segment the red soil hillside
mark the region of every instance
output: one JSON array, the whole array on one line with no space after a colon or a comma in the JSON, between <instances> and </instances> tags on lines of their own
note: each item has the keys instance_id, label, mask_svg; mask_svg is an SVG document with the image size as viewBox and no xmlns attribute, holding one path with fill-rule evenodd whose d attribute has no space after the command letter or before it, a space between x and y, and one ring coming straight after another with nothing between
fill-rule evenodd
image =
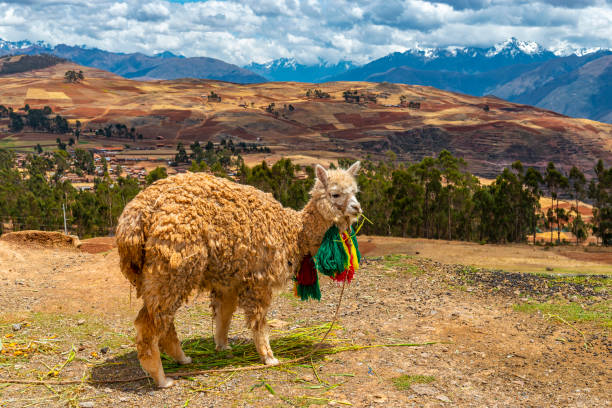
<instances>
[{"instance_id":1,"label":"red soil hillside","mask_svg":"<svg viewBox=\"0 0 612 408\"><path fill-rule=\"evenodd\" d=\"M445 149L466 159L472 170L481 175L492 175L517 159L528 165L544 167L548 161L554 161L564 168L575 164L585 170L590 170L598 158L612 163L612 125L581 119L569 118L546 110L508 102L492 97L481 98L442 91L429 87L383 83L349 82L336 82L317 85L291 82L241 85L216 81L187 79L183 80L142 82L125 79L104 71L64 63L40 70L0 77L0 104L17 108L27 103L32 107L50 106L62 115L93 128L117 122L136 127L151 143L158 136L163 136L171 147L178 142L217 140L231 136L235 141L262 142L288 154L304 151L335 151L340 156L365 156L368 152L375 156L391 149L404 159L417 160ZM359 94L376 96L377 103L360 104L344 102L342 94L347 90L357 90ZM86 78L82 83L70 84L62 79L67 69L82 69ZM319 88L331 95L330 99L306 99L307 88ZM420 103L420 108L399 107L402 94L409 101ZM207 97L212 90L221 97L221 102L210 101ZM9 135L0 131L0 138Z\"/></svg>"}]
</instances>

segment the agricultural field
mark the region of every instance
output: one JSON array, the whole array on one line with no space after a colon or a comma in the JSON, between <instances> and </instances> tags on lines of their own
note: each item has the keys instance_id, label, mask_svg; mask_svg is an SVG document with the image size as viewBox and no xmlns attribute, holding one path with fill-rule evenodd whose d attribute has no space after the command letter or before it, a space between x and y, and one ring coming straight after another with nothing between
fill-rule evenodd
<instances>
[{"instance_id":1,"label":"agricultural field","mask_svg":"<svg viewBox=\"0 0 612 408\"><path fill-rule=\"evenodd\" d=\"M609 406L612 356L610 300L612 265L611 252L592 253L579 260L563 247L546 250L523 245L509 246L481 245L441 241L361 236L365 259L352 284L345 288L336 323L321 349L303 361L275 368L240 371L235 369L259 364L240 312L233 321L230 336L233 352L224 354L214 353L211 336L211 315L207 294L196 295L178 312L177 330L187 352L195 363L180 368L183 372L215 368L226 371L183 376L172 389L158 390L143 375L135 355L133 320L141 305L118 268L118 255L111 238L85 240L79 249L42 246L32 243L0 241L0 261L5 272L0 281L0 334L4 348L0 355L0 406L95 406L269 407L274 406L450 406L463 405L492 406ZM289 286L277 296L269 314L274 348L280 361L307 356L330 326L342 287L323 279L321 302L299 302ZM501 272L526 268L518 259L533 259L553 269L550 275ZM43 385L8 383L8 379L47 382ZM169 360L164 360L167 373L179 369ZM596 275L574 276L578 270ZM572 272L569 276L553 275L557 272ZM61 386L57 381L73 381Z\"/></svg>"},{"instance_id":2,"label":"agricultural field","mask_svg":"<svg viewBox=\"0 0 612 408\"><path fill-rule=\"evenodd\" d=\"M49 107L73 124L78 120L82 123L84 133L112 124L124 124L145 136L140 140L106 140L110 144L155 147L160 139L166 147L175 148L179 142L187 145L195 141L203 143L231 138L234 142L259 143L273 147L273 152L281 156L300 155L308 164L343 157L365 157L382 158L389 149L401 160L414 162L445 149L467 160L470 171L478 175L493 177L516 160L541 169L551 160L567 172L574 164L583 171L591 171L598 158L608 162L612 157L612 125L581 119L571 118L546 110L508 102L494 97L474 97L423 86L364 82L331 82L317 85L293 82L275 82L245 85L209 80L134 81L107 72L66 62L49 67L0 77L0 103L17 110L27 104L33 108ZM63 76L67 70L83 70L85 79L78 83L66 83ZM319 87L329 98L306 97L307 91ZM342 96L349 90L360 95L359 103L354 103ZM0 139L7 137L28 138L24 133L14 135L0 131ZM48 139L54 143L57 134L49 134Z\"/></svg>"}]
</instances>

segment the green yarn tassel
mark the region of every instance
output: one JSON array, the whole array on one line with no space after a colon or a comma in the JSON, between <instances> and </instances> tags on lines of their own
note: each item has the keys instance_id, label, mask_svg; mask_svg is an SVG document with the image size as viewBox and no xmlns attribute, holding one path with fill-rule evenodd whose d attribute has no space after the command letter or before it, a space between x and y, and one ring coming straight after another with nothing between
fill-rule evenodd
<instances>
[{"instance_id":1,"label":"green yarn tassel","mask_svg":"<svg viewBox=\"0 0 612 408\"><path fill-rule=\"evenodd\" d=\"M321 295L320 288L318 280L318 275L317 278L316 283L312 285L301 285L296 283L296 295L303 301L310 299L314 299L319 300L321 299Z\"/></svg>"},{"instance_id":2,"label":"green yarn tassel","mask_svg":"<svg viewBox=\"0 0 612 408\"><path fill-rule=\"evenodd\" d=\"M343 272L348 265L348 256L344 250L341 242L337 242L340 240L339 230L337 226L334 225L328 229L323 238L322 243L314 258L317 271L326 275L332 277L339 273Z\"/></svg>"}]
</instances>

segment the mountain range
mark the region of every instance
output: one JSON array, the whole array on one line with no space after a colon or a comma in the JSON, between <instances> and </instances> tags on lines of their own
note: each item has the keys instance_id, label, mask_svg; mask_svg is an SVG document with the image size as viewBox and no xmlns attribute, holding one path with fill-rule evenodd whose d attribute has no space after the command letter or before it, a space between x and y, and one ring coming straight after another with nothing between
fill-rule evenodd
<instances>
[{"instance_id":1,"label":"mountain range","mask_svg":"<svg viewBox=\"0 0 612 408\"><path fill-rule=\"evenodd\" d=\"M43 42L32 43L28 41L11 42L0 39L0 55L15 54L34 54L49 53L72 61L78 64L105 70L115 73L126 78L147 80L156 79L203 78L239 83L254 83L267 82L267 79L250 71L214 58L204 57L185 58L167 51L153 56L148 56L141 53L115 53L83 46L70 46L62 44L52 46Z\"/></svg>"},{"instance_id":2,"label":"mountain range","mask_svg":"<svg viewBox=\"0 0 612 408\"><path fill-rule=\"evenodd\" d=\"M253 63L240 67L212 58L202 57L186 58L167 51L153 56L148 56L141 53L123 54L83 46L51 45L44 42L31 43L27 41L11 42L0 40L0 55L50 53L83 65L103 69L130 79L174 79L186 77L214 79L239 83L256 83L270 81L288 81L317 83L335 81L388 82L432 86L444 90L479 96L491 95L514 102L527 104L556 111L562 114L612 123L612 51L599 49L559 49L549 50L536 43L512 38L488 48L469 47L417 48L396 52L362 65L345 60L334 63L319 60L313 64L303 64L292 58L283 58L261 64Z\"/></svg>"},{"instance_id":3,"label":"mountain range","mask_svg":"<svg viewBox=\"0 0 612 408\"><path fill-rule=\"evenodd\" d=\"M254 72L272 81L283 81L310 82L314 83L323 82L333 76L342 74L359 66L351 62L343 60L333 64L324 61L320 61L315 64L301 64L293 58L281 58L264 64L252 63L243 67Z\"/></svg>"}]
</instances>

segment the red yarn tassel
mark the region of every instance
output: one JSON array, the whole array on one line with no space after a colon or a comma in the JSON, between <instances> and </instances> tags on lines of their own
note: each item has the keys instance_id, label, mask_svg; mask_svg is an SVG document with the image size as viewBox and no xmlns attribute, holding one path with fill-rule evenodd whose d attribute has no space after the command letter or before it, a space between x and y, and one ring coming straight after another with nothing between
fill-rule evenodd
<instances>
[{"instance_id":1,"label":"red yarn tassel","mask_svg":"<svg viewBox=\"0 0 612 408\"><path fill-rule=\"evenodd\" d=\"M332 279L339 282L347 281L345 282L350 283L354 277L355 269L354 265L355 265L353 254L351 250L352 240L349 234L345 233L342 233L342 239L348 249L348 257L349 257L348 261L349 265L343 272L335 275Z\"/></svg>"},{"instance_id":2,"label":"red yarn tassel","mask_svg":"<svg viewBox=\"0 0 612 408\"><path fill-rule=\"evenodd\" d=\"M314 262L311 256L308 255L303 258L300 269L297 275L296 280L299 285L309 286L314 285L317 281L317 273Z\"/></svg>"},{"instance_id":3,"label":"red yarn tassel","mask_svg":"<svg viewBox=\"0 0 612 408\"><path fill-rule=\"evenodd\" d=\"M303 258L300 269L294 278L295 282L295 294L303 300L306 300L310 298L320 300L321 296L317 272L313 258L309 254Z\"/></svg>"}]
</instances>

